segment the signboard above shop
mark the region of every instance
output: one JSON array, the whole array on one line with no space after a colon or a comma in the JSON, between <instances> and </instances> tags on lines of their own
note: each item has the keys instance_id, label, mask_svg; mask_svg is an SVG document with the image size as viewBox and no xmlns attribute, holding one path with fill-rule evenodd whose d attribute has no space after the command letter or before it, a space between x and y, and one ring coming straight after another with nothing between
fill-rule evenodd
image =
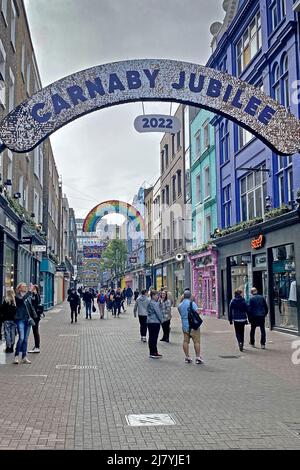
<instances>
[{"instance_id":1,"label":"signboard above shop","mask_svg":"<svg viewBox=\"0 0 300 470\"><path fill-rule=\"evenodd\" d=\"M32 251L37 252L46 252L47 248L46 245L32 245Z\"/></svg>"},{"instance_id":2,"label":"signboard above shop","mask_svg":"<svg viewBox=\"0 0 300 470\"><path fill-rule=\"evenodd\" d=\"M181 127L181 122L177 117L173 116L156 114L150 115L141 115L135 118L134 125L136 131L140 133L151 132L159 132L175 134L180 131Z\"/></svg>"}]
</instances>

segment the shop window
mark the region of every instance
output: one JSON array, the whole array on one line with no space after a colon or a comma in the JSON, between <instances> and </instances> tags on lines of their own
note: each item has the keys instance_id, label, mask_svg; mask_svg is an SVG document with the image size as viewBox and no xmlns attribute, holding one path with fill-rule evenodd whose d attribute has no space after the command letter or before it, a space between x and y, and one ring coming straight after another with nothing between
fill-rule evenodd
<instances>
[{"instance_id":1,"label":"shop window","mask_svg":"<svg viewBox=\"0 0 300 470\"><path fill-rule=\"evenodd\" d=\"M261 48L262 44L261 21L260 12L258 12L256 16L255 16L246 30L241 37L237 44L236 49L236 61L237 71L238 77L242 73L249 63L258 52Z\"/></svg>"},{"instance_id":2,"label":"shop window","mask_svg":"<svg viewBox=\"0 0 300 470\"><path fill-rule=\"evenodd\" d=\"M298 330L297 296L296 273L294 243L277 247L271 250L272 266L272 276L275 322L275 326L294 330Z\"/></svg>"},{"instance_id":3,"label":"shop window","mask_svg":"<svg viewBox=\"0 0 300 470\"><path fill-rule=\"evenodd\" d=\"M256 217L260 217L264 215L265 209L264 205L267 194L267 178L266 165L263 165L254 172L251 172L240 180L241 206L241 220L243 221L250 220ZM257 174L259 171L260 175Z\"/></svg>"},{"instance_id":4,"label":"shop window","mask_svg":"<svg viewBox=\"0 0 300 470\"><path fill-rule=\"evenodd\" d=\"M237 255L229 258L230 271L231 287L231 298L233 298L235 290L240 289L243 293L243 295L247 301L250 297L250 290L252 286L253 281L252 276L252 267L251 256L250 252L245 254Z\"/></svg>"}]
</instances>

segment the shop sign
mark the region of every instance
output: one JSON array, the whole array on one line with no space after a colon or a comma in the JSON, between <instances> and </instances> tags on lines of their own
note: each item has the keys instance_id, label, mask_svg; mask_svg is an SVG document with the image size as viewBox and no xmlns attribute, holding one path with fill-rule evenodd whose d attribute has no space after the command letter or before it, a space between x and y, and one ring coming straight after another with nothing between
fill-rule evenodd
<instances>
[{"instance_id":1,"label":"shop sign","mask_svg":"<svg viewBox=\"0 0 300 470\"><path fill-rule=\"evenodd\" d=\"M32 245L32 251L37 252L46 252L46 245Z\"/></svg>"},{"instance_id":2,"label":"shop sign","mask_svg":"<svg viewBox=\"0 0 300 470\"><path fill-rule=\"evenodd\" d=\"M145 269L145 275L147 276L151 276L152 272L151 273L151 269L147 269L146 271Z\"/></svg>"},{"instance_id":3,"label":"shop sign","mask_svg":"<svg viewBox=\"0 0 300 470\"><path fill-rule=\"evenodd\" d=\"M201 267L205 266L209 264L212 264L212 257L210 256L203 256L205 257L198 258L196 261L196 267Z\"/></svg>"},{"instance_id":4,"label":"shop sign","mask_svg":"<svg viewBox=\"0 0 300 470\"><path fill-rule=\"evenodd\" d=\"M17 232L17 227L15 223L13 223L9 217L6 217L6 219L5 224L8 229L13 233L16 234Z\"/></svg>"},{"instance_id":5,"label":"shop sign","mask_svg":"<svg viewBox=\"0 0 300 470\"><path fill-rule=\"evenodd\" d=\"M58 265L57 267L56 265L56 272L67 272L66 266L62 265Z\"/></svg>"},{"instance_id":6,"label":"shop sign","mask_svg":"<svg viewBox=\"0 0 300 470\"><path fill-rule=\"evenodd\" d=\"M177 117L173 116L164 115L156 114L151 115L141 115L136 118L134 122L134 126L136 131L140 133L149 132L159 132L176 134L181 128L181 122Z\"/></svg>"},{"instance_id":7,"label":"shop sign","mask_svg":"<svg viewBox=\"0 0 300 470\"><path fill-rule=\"evenodd\" d=\"M260 235L260 236L251 240L251 248L255 250L259 249L263 247L265 243L265 237L262 235Z\"/></svg>"},{"instance_id":8,"label":"shop sign","mask_svg":"<svg viewBox=\"0 0 300 470\"><path fill-rule=\"evenodd\" d=\"M164 59L136 59L104 64L80 71L57 81L37 92L9 113L0 123L0 134L3 145L13 151L23 153L32 150L51 134L65 125L82 116L97 110L124 103L143 101L174 101L203 108L232 120L259 138L275 152L284 155L293 155L300 150L300 122L289 110L267 95L259 88L226 73L197 64Z\"/></svg>"}]
</instances>

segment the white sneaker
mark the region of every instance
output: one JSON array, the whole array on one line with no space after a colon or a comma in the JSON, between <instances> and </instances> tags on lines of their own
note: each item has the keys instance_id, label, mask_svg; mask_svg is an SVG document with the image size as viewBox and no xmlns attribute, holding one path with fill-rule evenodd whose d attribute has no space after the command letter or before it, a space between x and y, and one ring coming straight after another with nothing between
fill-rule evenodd
<instances>
[{"instance_id":1,"label":"white sneaker","mask_svg":"<svg viewBox=\"0 0 300 470\"><path fill-rule=\"evenodd\" d=\"M40 349L39 348L35 348L35 347L31 350L27 352L30 353L40 353Z\"/></svg>"},{"instance_id":2,"label":"white sneaker","mask_svg":"<svg viewBox=\"0 0 300 470\"><path fill-rule=\"evenodd\" d=\"M22 363L27 364L31 364L31 361L26 357L25 356L22 360Z\"/></svg>"},{"instance_id":3,"label":"white sneaker","mask_svg":"<svg viewBox=\"0 0 300 470\"><path fill-rule=\"evenodd\" d=\"M15 364L19 364L19 357L17 356L15 356L13 364L14 363Z\"/></svg>"}]
</instances>

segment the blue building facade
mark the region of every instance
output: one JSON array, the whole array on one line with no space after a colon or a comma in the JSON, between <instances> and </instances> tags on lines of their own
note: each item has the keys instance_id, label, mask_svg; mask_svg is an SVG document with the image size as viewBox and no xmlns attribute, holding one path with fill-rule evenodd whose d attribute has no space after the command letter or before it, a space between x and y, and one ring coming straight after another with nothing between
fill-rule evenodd
<instances>
[{"instance_id":1,"label":"blue building facade","mask_svg":"<svg viewBox=\"0 0 300 470\"><path fill-rule=\"evenodd\" d=\"M255 286L268 300L270 307L270 327L299 332L299 319L300 253L296 242L300 235L298 214L295 209L297 196L300 185L300 156L280 157L269 149L259 140L236 124L220 116L216 116L213 121L215 127L218 207L218 230L216 242L219 254L219 281L223 287L219 305L221 315L227 315L228 305L235 289L241 288L247 298L251 286ZM209 67L227 72L259 88L286 107L299 118L300 114L297 83L300 78L299 53L298 15L294 10L294 0L231 0L225 3L227 11L223 25L215 35L213 42L214 51L208 62ZM259 238L264 241L259 247L255 241ZM234 225L238 230L227 230Z\"/></svg>"}]
</instances>

